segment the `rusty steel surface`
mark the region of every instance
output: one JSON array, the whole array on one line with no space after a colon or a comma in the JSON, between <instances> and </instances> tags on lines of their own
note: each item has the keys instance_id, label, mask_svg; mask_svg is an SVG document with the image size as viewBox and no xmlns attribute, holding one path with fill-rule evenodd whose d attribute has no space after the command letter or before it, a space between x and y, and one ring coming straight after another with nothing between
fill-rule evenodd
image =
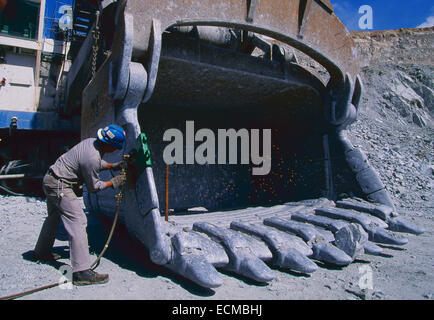
<instances>
[{"instance_id":1,"label":"rusty steel surface","mask_svg":"<svg viewBox=\"0 0 434 320\"><path fill-rule=\"evenodd\" d=\"M321 102L320 97L325 94L325 87L321 80L296 64L291 64L283 68L281 62L257 58L253 56L236 54L230 51L203 44L199 44L193 39L172 37L168 34L164 40L155 89L149 103L155 105L202 109L205 105L208 110L246 110L251 111L255 109L263 110L264 106L268 105L277 107L277 102L287 110L300 111L304 110L313 116L313 111L321 113Z\"/></svg>"},{"instance_id":2,"label":"rusty steel surface","mask_svg":"<svg viewBox=\"0 0 434 320\"><path fill-rule=\"evenodd\" d=\"M247 30L268 36L285 43L305 53L323 65L335 80L341 81L345 73L349 73L354 80L359 71L356 47L346 28L333 12L330 2L326 0L307 1L303 0L259 0L254 2L247 0L182 0L150 0L148 1L129 1L125 3L125 12L131 14L134 18L134 33L133 56L142 58L148 50L153 20L157 20L161 23L161 32L171 26L202 25L219 26Z\"/></svg>"}]
</instances>

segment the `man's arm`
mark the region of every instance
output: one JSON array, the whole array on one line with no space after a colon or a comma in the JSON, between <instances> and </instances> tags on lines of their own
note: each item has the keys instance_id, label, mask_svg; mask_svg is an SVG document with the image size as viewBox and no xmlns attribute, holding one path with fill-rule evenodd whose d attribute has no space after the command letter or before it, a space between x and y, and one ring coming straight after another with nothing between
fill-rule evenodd
<instances>
[{"instance_id":1,"label":"man's arm","mask_svg":"<svg viewBox=\"0 0 434 320\"><path fill-rule=\"evenodd\" d=\"M85 182L89 192L96 192L105 189L109 187L117 188L121 186L126 180L126 175L116 175L111 179L107 181L103 181L99 179L99 174L98 174L101 169L99 170L90 164L84 166L83 175Z\"/></svg>"},{"instance_id":2,"label":"man's arm","mask_svg":"<svg viewBox=\"0 0 434 320\"><path fill-rule=\"evenodd\" d=\"M111 186L107 184L107 181L104 181L100 180L99 175L99 171L101 170L99 166L100 163L95 161L87 161L86 163L82 164L81 168L82 170L82 175L87 188L89 192L97 192L106 188Z\"/></svg>"},{"instance_id":3,"label":"man's arm","mask_svg":"<svg viewBox=\"0 0 434 320\"><path fill-rule=\"evenodd\" d=\"M101 170L107 170L111 169L113 170L117 170L121 169L122 161L111 163L109 163L103 160L101 160Z\"/></svg>"}]
</instances>

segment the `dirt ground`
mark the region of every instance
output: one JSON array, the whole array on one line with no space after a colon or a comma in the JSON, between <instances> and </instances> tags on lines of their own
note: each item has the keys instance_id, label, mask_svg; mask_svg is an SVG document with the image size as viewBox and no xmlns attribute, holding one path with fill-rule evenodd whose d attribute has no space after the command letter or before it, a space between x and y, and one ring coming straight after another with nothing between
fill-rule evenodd
<instances>
[{"instance_id":1,"label":"dirt ground","mask_svg":"<svg viewBox=\"0 0 434 320\"><path fill-rule=\"evenodd\" d=\"M434 250L432 250L434 223L429 207L423 212L400 212L405 216L427 230L420 236L408 235L409 243L403 247L383 246L385 253L381 256L364 255L347 267L336 269L324 266L310 276L276 270L276 278L267 285L259 285L247 279L228 273L223 273L224 285L214 290L204 289L161 267L153 264L147 257L142 246L137 240L131 239L123 225L117 228L111 244L97 271L110 274L110 281L106 284L95 286L65 288L57 287L26 296L20 299L66 299L140 299L161 300L166 299L181 300L198 299L239 300L338 299L434 299ZM46 205L43 199L24 197L1 196L0 243L0 297L58 282L61 278L60 267L69 263L68 243L61 231L55 244L55 251L63 256L59 263L51 264L34 263L31 259L31 253L45 216ZM110 226L110 221L96 220L89 215L88 226L90 249L94 260L104 245ZM372 289L362 290L359 285L367 274L366 265L372 272Z\"/></svg>"}]
</instances>

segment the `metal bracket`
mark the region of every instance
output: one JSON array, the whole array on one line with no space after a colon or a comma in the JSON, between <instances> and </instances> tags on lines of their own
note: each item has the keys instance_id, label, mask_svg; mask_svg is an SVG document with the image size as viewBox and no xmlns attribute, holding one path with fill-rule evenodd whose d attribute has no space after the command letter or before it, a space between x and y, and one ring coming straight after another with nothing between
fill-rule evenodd
<instances>
[{"instance_id":1,"label":"metal bracket","mask_svg":"<svg viewBox=\"0 0 434 320\"><path fill-rule=\"evenodd\" d=\"M355 85L354 91L352 99L352 104L356 107L357 111L358 109L364 89L362 80L361 79L360 75L357 75Z\"/></svg>"},{"instance_id":2,"label":"metal bracket","mask_svg":"<svg viewBox=\"0 0 434 320\"><path fill-rule=\"evenodd\" d=\"M153 19L152 26L151 36L149 41L150 53L146 69L148 73L148 83L142 103L146 103L151 97L154 90L157 76L159 63L161 54L162 40L161 23L158 19Z\"/></svg>"},{"instance_id":3,"label":"metal bracket","mask_svg":"<svg viewBox=\"0 0 434 320\"><path fill-rule=\"evenodd\" d=\"M109 90L110 94L113 94L113 99L120 100L125 97L128 88L129 72L130 72L129 65L132 57L133 41L133 16L124 13L124 19L120 19L121 25L117 25L117 29L122 29L116 34L117 38L113 41L120 46L114 46L114 50L112 54L115 58L111 61L110 65Z\"/></svg>"},{"instance_id":4,"label":"metal bracket","mask_svg":"<svg viewBox=\"0 0 434 320\"><path fill-rule=\"evenodd\" d=\"M312 3L312 0L300 0L299 9L299 21L298 28L299 26L298 38L302 39L303 37L304 30L310 11Z\"/></svg>"},{"instance_id":5,"label":"metal bracket","mask_svg":"<svg viewBox=\"0 0 434 320\"><path fill-rule=\"evenodd\" d=\"M326 120L333 126L341 130L345 128L356 120L358 115L358 109L362 94L363 94L363 85L360 76L356 76L355 84L352 80L350 75L346 73L345 80L338 84L328 85L328 93L325 97L325 102Z\"/></svg>"},{"instance_id":6,"label":"metal bracket","mask_svg":"<svg viewBox=\"0 0 434 320\"><path fill-rule=\"evenodd\" d=\"M147 137L145 133L139 133L141 134L137 137L135 147L134 145L133 151L135 155L133 162L137 175L140 176L147 167L152 167L152 163L149 146L148 145L148 141Z\"/></svg>"},{"instance_id":7,"label":"metal bracket","mask_svg":"<svg viewBox=\"0 0 434 320\"><path fill-rule=\"evenodd\" d=\"M247 0L248 2L248 11L246 21L249 22L253 22L256 9L257 5L259 0Z\"/></svg>"},{"instance_id":8,"label":"metal bracket","mask_svg":"<svg viewBox=\"0 0 434 320\"><path fill-rule=\"evenodd\" d=\"M141 175L137 177L136 186L126 191L122 212L125 212L125 221L128 228L131 232L140 234L139 238L148 248L152 262L162 265L167 263L171 257L171 246L166 240L166 232L165 227L160 217L158 196L152 169L147 165ZM124 151L126 154L134 147L137 137L141 134L141 129L138 121L137 110L142 100L143 93L147 85L147 72L141 63L130 62L129 67L129 80L128 89L124 101L117 101L116 123L124 127L126 134L126 140Z\"/></svg>"},{"instance_id":9,"label":"metal bracket","mask_svg":"<svg viewBox=\"0 0 434 320\"><path fill-rule=\"evenodd\" d=\"M330 14L334 12L334 9L332 5L329 0L314 0L329 13L330 13Z\"/></svg>"}]
</instances>

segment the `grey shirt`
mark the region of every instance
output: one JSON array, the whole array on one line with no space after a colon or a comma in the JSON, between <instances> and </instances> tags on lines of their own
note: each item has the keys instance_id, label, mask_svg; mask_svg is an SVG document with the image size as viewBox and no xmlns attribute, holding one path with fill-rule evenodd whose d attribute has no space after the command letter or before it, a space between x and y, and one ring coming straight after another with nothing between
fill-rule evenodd
<instances>
[{"instance_id":1,"label":"grey shirt","mask_svg":"<svg viewBox=\"0 0 434 320\"><path fill-rule=\"evenodd\" d=\"M67 152L60 156L50 168L56 176L68 182L81 184L85 182L88 192L96 192L104 189L106 182L99 179L99 172L107 167L107 162L101 159L101 152L97 149L96 138L89 138L80 142Z\"/></svg>"}]
</instances>

